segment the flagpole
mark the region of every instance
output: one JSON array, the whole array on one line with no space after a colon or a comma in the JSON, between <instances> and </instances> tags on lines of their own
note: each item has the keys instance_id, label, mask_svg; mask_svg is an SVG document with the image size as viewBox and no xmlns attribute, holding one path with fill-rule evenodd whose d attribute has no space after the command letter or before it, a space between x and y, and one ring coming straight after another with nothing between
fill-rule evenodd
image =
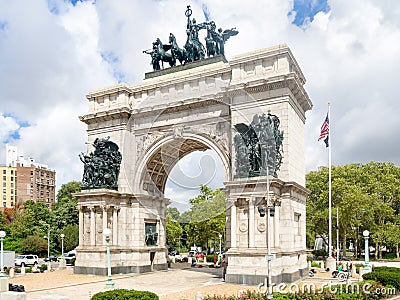
<instances>
[{"instance_id":1,"label":"flagpole","mask_svg":"<svg viewBox=\"0 0 400 300\"><path fill-rule=\"evenodd\" d=\"M331 188L332 190L331 181L331 151L332 147L331 130L331 126L330 107L330 101L328 101L328 109L329 129L329 143L328 152L329 178L328 177L329 185L329 194L328 198L329 204L329 227L328 248L329 246L328 254L329 258L332 258L332 193Z\"/></svg>"}]
</instances>

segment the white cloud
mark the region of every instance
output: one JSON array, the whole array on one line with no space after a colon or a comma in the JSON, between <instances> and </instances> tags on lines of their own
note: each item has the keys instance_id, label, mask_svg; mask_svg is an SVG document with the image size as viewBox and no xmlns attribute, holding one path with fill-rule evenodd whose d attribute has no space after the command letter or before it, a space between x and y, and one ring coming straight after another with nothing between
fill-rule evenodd
<instances>
[{"instance_id":1,"label":"white cloud","mask_svg":"<svg viewBox=\"0 0 400 300\"><path fill-rule=\"evenodd\" d=\"M0 141L4 141L9 139L10 134L11 134L20 128L20 127L17 121L13 118L9 116L5 116L2 114L0 114ZM1 158L0 161L3 161L3 158ZM5 156L4 159L5 161Z\"/></svg>"}]
</instances>

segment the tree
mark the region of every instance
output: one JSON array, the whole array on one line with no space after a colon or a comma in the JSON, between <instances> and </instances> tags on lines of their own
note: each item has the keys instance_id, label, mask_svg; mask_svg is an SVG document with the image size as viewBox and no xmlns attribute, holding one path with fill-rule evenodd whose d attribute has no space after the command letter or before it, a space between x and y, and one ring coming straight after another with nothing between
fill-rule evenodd
<instances>
[{"instance_id":1,"label":"tree","mask_svg":"<svg viewBox=\"0 0 400 300\"><path fill-rule=\"evenodd\" d=\"M180 214L179 210L177 208L173 207L168 207L167 210L167 215L170 215L173 220L179 220Z\"/></svg>"},{"instance_id":2,"label":"tree","mask_svg":"<svg viewBox=\"0 0 400 300\"><path fill-rule=\"evenodd\" d=\"M189 200L191 207L189 211L182 214L180 220L182 223L186 223L185 228L190 243L205 247L206 251L208 252L210 240L219 240L219 234L223 234L225 232L226 214L225 200L226 196L221 190L217 189L214 191L205 185L201 185L200 190L201 193L196 197Z\"/></svg>"},{"instance_id":3,"label":"tree","mask_svg":"<svg viewBox=\"0 0 400 300\"><path fill-rule=\"evenodd\" d=\"M38 236L29 236L21 241L21 249L23 253L30 253L35 254L40 256L45 253L47 252L47 241L43 239Z\"/></svg>"},{"instance_id":4,"label":"tree","mask_svg":"<svg viewBox=\"0 0 400 300\"><path fill-rule=\"evenodd\" d=\"M59 243L60 249L62 245L61 237L60 234L64 234L64 251L67 252L72 250L78 246L79 242L79 226L75 224L69 224L63 228L60 232L57 237Z\"/></svg>"},{"instance_id":5,"label":"tree","mask_svg":"<svg viewBox=\"0 0 400 300\"><path fill-rule=\"evenodd\" d=\"M332 199L333 213L339 208L339 216L340 238L343 243L343 249L346 250L347 240L350 238L354 240L355 250L354 254L356 258L361 244L360 233L367 228L371 233L371 237L376 246L389 243L389 237L383 234L386 224L393 221L399 213L400 204L400 168L391 163L381 163L371 162L367 164L350 164L343 166L332 166ZM317 171L312 171L306 175L306 186L311 192L307 200L307 246L312 247L314 237L319 234L327 235L328 229L328 168L322 167Z\"/></svg>"},{"instance_id":6,"label":"tree","mask_svg":"<svg viewBox=\"0 0 400 300\"><path fill-rule=\"evenodd\" d=\"M72 181L65 184L62 184L61 187L57 193L56 200L57 198L57 202L59 202L66 198L67 199L73 199L73 198L72 194L80 192L82 187L82 182Z\"/></svg>"},{"instance_id":7,"label":"tree","mask_svg":"<svg viewBox=\"0 0 400 300\"><path fill-rule=\"evenodd\" d=\"M166 223L166 242L168 247L171 248L175 248L180 245L180 241L181 235L182 237L183 230L181 226L177 220L173 219L171 215L167 212Z\"/></svg>"}]
</instances>

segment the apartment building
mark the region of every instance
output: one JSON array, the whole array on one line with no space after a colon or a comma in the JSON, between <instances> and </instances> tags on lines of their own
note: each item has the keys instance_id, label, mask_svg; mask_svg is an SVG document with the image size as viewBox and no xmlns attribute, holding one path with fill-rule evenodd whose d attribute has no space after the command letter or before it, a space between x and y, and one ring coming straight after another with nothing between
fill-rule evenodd
<instances>
[{"instance_id":1,"label":"apartment building","mask_svg":"<svg viewBox=\"0 0 400 300\"><path fill-rule=\"evenodd\" d=\"M0 185L2 188L0 209L3 208L11 208L15 206L17 195L17 183L16 185L17 179L16 181L17 175L17 167L0 166L0 175L1 173L0 181Z\"/></svg>"},{"instance_id":2,"label":"apartment building","mask_svg":"<svg viewBox=\"0 0 400 300\"><path fill-rule=\"evenodd\" d=\"M23 203L29 200L38 201L43 201L49 206L55 202L56 191L56 174L55 170L49 169L47 165L38 163L34 159L30 158L25 159L23 156L18 156L16 147L6 145L6 166L1 167L2 176L2 180L0 183L3 187L3 202L1 207L14 207L16 203Z\"/></svg>"},{"instance_id":3,"label":"apartment building","mask_svg":"<svg viewBox=\"0 0 400 300\"><path fill-rule=\"evenodd\" d=\"M24 202L30 200L36 201L40 200L45 202L49 207L55 200L55 171L43 166L37 166L33 164L28 165L17 163L17 186L18 202Z\"/></svg>"}]
</instances>

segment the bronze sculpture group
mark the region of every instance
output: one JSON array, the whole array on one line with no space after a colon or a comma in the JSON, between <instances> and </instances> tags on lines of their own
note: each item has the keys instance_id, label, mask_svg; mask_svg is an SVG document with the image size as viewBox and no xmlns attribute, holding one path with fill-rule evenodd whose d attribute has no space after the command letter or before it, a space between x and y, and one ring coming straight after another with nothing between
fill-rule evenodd
<instances>
[{"instance_id":1,"label":"bronze sculpture group","mask_svg":"<svg viewBox=\"0 0 400 300\"><path fill-rule=\"evenodd\" d=\"M199 60L204 59L207 54L207 57L220 55L225 56L224 44L230 37L238 34L238 31L234 28L223 30L220 28L216 31L216 26L214 21L199 23L198 25L195 18L191 19L192 11L188 5L185 15L187 18L187 30L186 28L187 39L183 48L180 48L177 43L174 35L170 32L169 40L169 44L163 44L158 37L153 44L152 49L145 50L142 52L151 55L151 62L154 72L164 67L164 62L168 63L171 67L176 65L177 59L182 64ZM206 43L206 49L199 39L199 31L203 29L207 29L207 35L205 39Z\"/></svg>"},{"instance_id":2,"label":"bronze sculpture group","mask_svg":"<svg viewBox=\"0 0 400 300\"><path fill-rule=\"evenodd\" d=\"M109 140L109 137L101 139L97 138L94 142L95 151L87 155L83 153L79 154L80 159L84 164L84 171L82 183L82 189L105 188L118 190L118 186L117 184L122 156L117 145Z\"/></svg>"},{"instance_id":3,"label":"bronze sculpture group","mask_svg":"<svg viewBox=\"0 0 400 300\"><path fill-rule=\"evenodd\" d=\"M236 156L236 178L242 178L266 175L271 175L277 178L277 172L281 166L283 157L281 152L282 148L283 132L279 130L280 123L279 118L275 115L269 114L255 115L250 125L239 123L234 126L239 134L234 137L234 141Z\"/></svg>"}]
</instances>

